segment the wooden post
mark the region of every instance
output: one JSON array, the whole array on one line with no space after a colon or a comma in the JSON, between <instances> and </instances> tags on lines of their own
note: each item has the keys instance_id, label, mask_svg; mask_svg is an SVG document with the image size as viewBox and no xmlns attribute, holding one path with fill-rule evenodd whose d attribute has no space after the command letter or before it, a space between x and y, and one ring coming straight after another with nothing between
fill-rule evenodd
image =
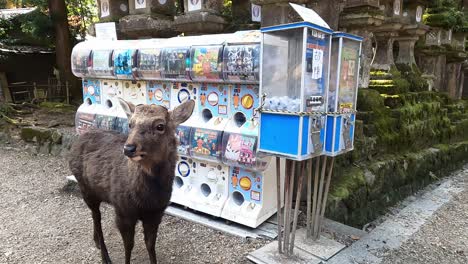
<instances>
[{"instance_id":1,"label":"wooden post","mask_svg":"<svg viewBox=\"0 0 468 264\"><path fill-rule=\"evenodd\" d=\"M66 103L69 104L70 104L69 91L69 82L67 81L65 82L66 94Z\"/></svg>"}]
</instances>

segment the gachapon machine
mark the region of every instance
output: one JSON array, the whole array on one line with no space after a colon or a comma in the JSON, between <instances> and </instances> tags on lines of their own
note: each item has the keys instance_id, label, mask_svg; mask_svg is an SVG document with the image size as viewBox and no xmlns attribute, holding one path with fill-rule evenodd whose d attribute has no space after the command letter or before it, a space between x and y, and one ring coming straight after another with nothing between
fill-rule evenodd
<instances>
[{"instance_id":1,"label":"gachapon machine","mask_svg":"<svg viewBox=\"0 0 468 264\"><path fill-rule=\"evenodd\" d=\"M163 65L161 59L162 48L158 47L145 47L137 50L136 58L136 65L134 74L135 78L142 80L161 80L162 78Z\"/></svg>"},{"instance_id":2,"label":"gachapon machine","mask_svg":"<svg viewBox=\"0 0 468 264\"><path fill-rule=\"evenodd\" d=\"M162 69L162 75L165 80L182 81L190 81L190 75L189 77L190 67L190 46L185 46L181 47L167 47L163 48L161 61L163 66Z\"/></svg>"},{"instance_id":3,"label":"gachapon machine","mask_svg":"<svg viewBox=\"0 0 468 264\"><path fill-rule=\"evenodd\" d=\"M223 45L205 45L203 46L192 46L191 51L191 69L190 73L191 79L195 82L220 82L222 79L222 59Z\"/></svg>"},{"instance_id":4,"label":"gachapon machine","mask_svg":"<svg viewBox=\"0 0 468 264\"><path fill-rule=\"evenodd\" d=\"M229 44L224 47L223 56L223 68L224 80L229 82L244 83L256 83L259 81L260 61L260 44L258 43L248 44L237 43L233 44Z\"/></svg>"},{"instance_id":5,"label":"gachapon machine","mask_svg":"<svg viewBox=\"0 0 468 264\"><path fill-rule=\"evenodd\" d=\"M263 34L260 95L264 96L260 113L260 142L259 151L296 160L302 160L321 155L323 147L323 136L325 127L324 120L325 115L329 74L329 63L330 47L332 30L309 22L300 22L284 25L268 27L261 30ZM287 127L289 131L285 132L284 127Z\"/></svg>"},{"instance_id":6,"label":"gachapon machine","mask_svg":"<svg viewBox=\"0 0 468 264\"><path fill-rule=\"evenodd\" d=\"M89 69L92 63L91 60L91 55L92 49L88 42L81 42L75 46L72 52L71 59L71 68L74 75L81 78L88 77L90 76Z\"/></svg>"},{"instance_id":7,"label":"gachapon machine","mask_svg":"<svg viewBox=\"0 0 468 264\"><path fill-rule=\"evenodd\" d=\"M330 68L332 73L330 80L330 86L328 94L328 103L325 140L325 154L331 156L335 156L354 149L354 135L355 119L357 95L358 87L360 59L362 38L351 34L340 32L334 32L332 40L332 52Z\"/></svg>"},{"instance_id":8,"label":"gachapon machine","mask_svg":"<svg viewBox=\"0 0 468 264\"><path fill-rule=\"evenodd\" d=\"M137 50L131 47L120 48L114 49L113 54L113 64L114 74L117 79L133 79L133 73L136 66L135 59L136 61Z\"/></svg>"},{"instance_id":9,"label":"gachapon machine","mask_svg":"<svg viewBox=\"0 0 468 264\"><path fill-rule=\"evenodd\" d=\"M89 68L90 77L91 76L98 78L115 78L114 74L113 63L113 48L111 43L105 42L95 46L97 47L92 49L91 56L91 64ZM107 43L108 45L104 45Z\"/></svg>"}]
</instances>

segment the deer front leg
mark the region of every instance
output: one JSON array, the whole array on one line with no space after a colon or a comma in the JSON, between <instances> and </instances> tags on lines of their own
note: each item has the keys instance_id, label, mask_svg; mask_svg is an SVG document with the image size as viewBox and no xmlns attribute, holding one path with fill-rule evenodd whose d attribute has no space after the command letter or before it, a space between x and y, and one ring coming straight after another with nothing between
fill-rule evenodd
<instances>
[{"instance_id":1,"label":"deer front leg","mask_svg":"<svg viewBox=\"0 0 468 264\"><path fill-rule=\"evenodd\" d=\"M157 261L155 247L157 236L158 229L162 218L162 214L160 212L159 214L148 216L142 219L143 226L144 232L144 238L150 261L151 264L157 264Z\"/></svg>"},{"instance_id":2,"label":"deer front leg","mask_svg":"<svg viewBox=\"0 0 468 264\"><path fill-rule=\"evenodd\" d=\"M110 264L112 263L110 258L108 252L107 248L105 244L103 235L101 223L100 202L98 202L85 195L83 195L83 197L86 203L91 210L92 211L92 215L94 228L94 241L95 243L97 248L100 249L101 253L102 262L105 264Z\"/></svg>"},{"instance_id":3,"label":"deer front leg","mask_svg":"<svg viewBox=\"0 0 468 264\"><path fill-rule=\"evenodd\" d=\"M127 217L117 213L116 216L116 223L119 230L121 234L123 240L125 251L125 262L126 264L130 264L131 254L132 250L134 246L134 242L135 226L137 221L138 220L131 217Z\"/></svg>"}]
</instances>

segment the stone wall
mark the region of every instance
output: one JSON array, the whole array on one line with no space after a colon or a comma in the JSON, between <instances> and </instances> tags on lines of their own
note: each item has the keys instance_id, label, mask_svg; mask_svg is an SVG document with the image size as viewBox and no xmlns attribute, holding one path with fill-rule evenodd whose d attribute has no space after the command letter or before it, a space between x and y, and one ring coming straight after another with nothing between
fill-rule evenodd
<instances>
[{"instance_id":1,"label":"stone wall","mask_svg":"<svg viewBox=\"0 0 468 264\"><path fill-rule=\"evenodd\" d=\"M358 100L358 116L354 151L343 156L338 157L332 182L327 213L329 217L353 226L360 227L384 213L386 209L432 182L443 177L450 172L468 161L468 102L450 99L446 94L431 92L407 92L383 96L378 91L371 89L360 89Z\"/></svg>"}]
</instances>

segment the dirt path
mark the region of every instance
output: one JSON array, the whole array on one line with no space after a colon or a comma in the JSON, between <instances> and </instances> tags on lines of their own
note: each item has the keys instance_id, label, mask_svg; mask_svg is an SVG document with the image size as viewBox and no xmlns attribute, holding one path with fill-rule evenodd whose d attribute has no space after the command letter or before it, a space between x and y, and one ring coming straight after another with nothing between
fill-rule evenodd
<instances>
[{"instance_id":1,"label":"dirt path","mask_svg":"<svg viewBox=\"0 0 468 264\"><path fill-rule=\"evenodd\" d=\"M90 211L79 197L62 190L65 184L64 177L70 173L64 160L60 158L41 156L34 156L16 149L0 147L0 263L100 263L100 255L92 240L92 221ZM161 225L157 245L158 259L160 263L248 263L245 258L246 254L268 242L263 240L247 241L215 231L202 226L166 215ZM112 208L102 208L104 235L113 263L122 263L124 259L122 242L114 224ZM141 226L138 224L135 247L133 251L132 263L149 263L141 232Z\"/></svg>"},{"instance_id":2,"label":"dirt path","mask_svg":"<svg viewBox=\"0 0 468 264\"><path fill-rule=\"evenodd\" d=\"M387 264L404 264L408 263L415 264L443 264L464 264L468 263L468 166L465 167L454 179L459 187L464 189L450 201L439 209L422 227L407 241L398 249L389 252L382 263Z\"/></svg>"}]
</instances>

